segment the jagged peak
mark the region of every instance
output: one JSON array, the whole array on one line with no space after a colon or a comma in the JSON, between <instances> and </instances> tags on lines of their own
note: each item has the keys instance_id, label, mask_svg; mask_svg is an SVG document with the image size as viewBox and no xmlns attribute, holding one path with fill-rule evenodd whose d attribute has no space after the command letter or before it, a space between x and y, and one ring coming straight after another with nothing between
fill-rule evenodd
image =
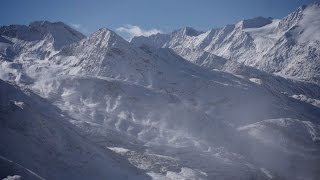
<instances>
[{"instance_id":1,"label":"jagged peak","mask_svg":"<svg viewBox=\"0 0 320 180\"><path fill-rule=\"evenodd\" d=\"M35 21L27 25L18 25L2 26L0 29L0 34L8 37L15 38L26 41L51 40L55 49L60 49L64 46L78 41L86 37L83 34L73 29L69 26L62 22L39 21Z\"/></svg>"},{"instance_id":2,"label":"jagged peak","mask_svg":"<svg viewBox=\"0 0 320 180\"><path fill-rule=\"evenodd\" d=\"M90 44L94 44L98 47L102 47L113 46L121 44L129 44L129 43L116 33L113 31L107 28L101 28L96 31L97 32L92 33L89 37L84 40L84 41L88 41Z\"/></svg>"},{"instance_id":3,"label":"jagged peak","mask_svg":"<svg viewBox=\"0 0 320 180\"><path fill-rule=\"evenodd\" d=\"M101 28L99 29L95 32L90 35L89 38L94 38L103 39L110 38L123 39L125 42L125 40L116 33L113 31L109 29L104 27L105 28Z\"/></svg>"},{"instance_id":4,"label":"jagged peak","mask_svg":"<svg viewBox=\"0 0 320 180\"><path fill-rule=\"evenodd\" d=\"M191 27L185 26L187 27L184 27L173 32L173 34L176 34L190 36L198 36L198 35L203 33L202 31L198 31Z\"/></svg>"},{"instance_id":5,"label":"jagged peak","mask_svg":"<svg viewBox=\"0 0 320 180\"><path fill-rule=\"evenodd\" d=\"M302 20L305 14L316 13L314 12L319 13L319 17L320 15L320 4L319 2L315 2L307 5L303 5L298 8L294 11L282 19L279 24L279 28L284 30L289 29L294 26L300 21Z\"/></svg>"},{"instance_id":6,"label":"jagged peak","mask_svg":"<svg viewBox=\"0 0 320 180\"><path fill-rule=\"evenodd\" d=\"M68 25L60 21L54 22L52 22L44 20L45 21L35 21L30 23L29 26L30 28L35 29L41 32L42 33L54 33L54 31L65 30L75 36L81 39L85 37L83 34L72 28Z\"/></svg>"},{"instance_id":7,"label":"jagged peak","mask_svg":"<svg viewBox=\"0 0 320 180\"><path fill-rule=\"evenodd\" d=\"M101 35L105 36L107 34L116 34L116 33L109 29L105 27L104 27L102 28L101 28L96 31L91 35L89 36L103 36Z\"/></svg>"},{"instance_id":8,"label":"jagged peak","mask_svg":"<svg viewBox=\"0 0 320 180\"><path fill-rule=\"evenodd\" d=\"M219 28L225 31L231 31L237 26L234 24L229 24L227 25L222 28ZM213 28L213 30L214 30L214 29Z\"/></svg>"},{"instance_id":9,"label":"jagged peak","mask_svg":"<svg viewBox=\"0 0 320 180\"><path fill-rule=\"evenodd\" d=\"M211 29L206 32L207 36L207 37L211 37L213 36L218 32L222 31L228 33L234 30L236 26L235 24L227 24L229 25L225 25L224 27L217 28L213 28Z\"/></svg>"}]
</instances>

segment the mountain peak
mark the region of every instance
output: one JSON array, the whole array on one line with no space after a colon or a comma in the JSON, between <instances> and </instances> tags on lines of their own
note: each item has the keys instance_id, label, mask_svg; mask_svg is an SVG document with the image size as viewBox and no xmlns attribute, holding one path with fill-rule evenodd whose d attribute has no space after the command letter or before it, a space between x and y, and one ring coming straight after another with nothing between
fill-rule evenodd
<instances>
[{"instance_id":1,"label":"mountain peak","mask_svg":"<svg viewBox=\"0 0 320 180\"><path fill-rule=\"evenodd\" d=\"M111 45L114 45L116 42L118 45L119 41L121 43L129 43L126 41L121 37L117 34L111 30L107 28L100 28L100 29L92 34L88 37L88 41L90 41L90 43L94 43L95 44L99 47L103 47Z\"/></svg>"},{"instance_id":2,"label":"mountain peak","mask_svg":"<svg viewBox=\"0 0 320 180\"><path fill-rule=\"evenodd\" d=\"M60 21L56 22L52 22L45 20L42 20L38 21L34 21L29 24L30 27L41 27L54 25L67 26L66 24Z\"/></svg>"},{"instance_id":3,"label":"mountain peak","mask_svg":"<svg viewBox=\"0 0 320 180\"><path fill-rule=\"evenodd\" d=\"M49 38L52 42L55 49L60 49L64 46L78 41L84 38L85 36L81 33L73 29L64 23L62 22L39 21L33 21L35 22L31 22L28 26L24 25L18 25L2 26L0 29L0 35L3 35L8 37L13 38L19 39L25 41L37 41L46 39L47 36L50 36L52 38Z\"/></svg>"},{"instance_id":4,"label":"mountain peak","mask_svg":"<svg viewBox=\"0 0 320 180\"><path fill-rule=\"evenodd\" d=\"M197 36L202 33L203 33L202 31L198 31L190 27L186 26L187 27L184 27L173 32L173 34L177 34L189 36Z\"/></svg>"},{"instance_id":5,"label":"mountain peak","mask_svg":"<svg viewBox=\"0 0 320 180\"><path fill-rule=\"evenodd\" d=\"M318 17L320 17L320 3L312 3L310 4L301 6L297 9L284 18L283 18L279 24L279 28L282 29L286 30L297 25L301 20L306 19L308 20L306 21L317 21Z\"/></svg>"},{"instance_id":6,"label":"mountain peak","mask_svg":"<svg viewBox=\"0 0 320 180\"><path fill-rule=\"evenodd\" d=\"M108 33L116 33L111 30L105 27L99 29L95 32Z\"/></svg>"},{"instance_id":7,"label":"mountain peak","mask_svg":"<svg viewBox=\"0 0 320 180\"><path fill-rule=\"evenodd\" d=\"M34 29L40 32L40 34L44 36L48 35L52 36L53 40L53 45L56 49L60 49L64 46L78 41L86 37L81 33L73 29L69 26L62 22L39 21L38 21L35 21L29 24L29 28Z\"/></svg>"}]
</instances>

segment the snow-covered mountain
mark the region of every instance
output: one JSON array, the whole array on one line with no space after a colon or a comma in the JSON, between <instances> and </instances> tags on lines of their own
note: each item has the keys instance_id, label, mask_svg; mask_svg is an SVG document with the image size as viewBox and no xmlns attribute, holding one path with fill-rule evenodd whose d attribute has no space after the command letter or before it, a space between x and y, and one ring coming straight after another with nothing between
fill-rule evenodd
<instances>
[{"instance_id":1,"label":"snow-covered mountain","mask_svg":"<svg viewBox=\"0 0 320 180\"><path fill-rule=\"evenodd\" d=\"M203 63L203 61L217 61L215 55L252 66L267 72L278 74L282 76L319 83L319 65L320 54L319 49L320 35L318 30L320 27L320 5L316 3L307 6L303 6L282 19L276 19L259 17L243 21L220 28L214 29L204 32L199 32L190 28L184 28L169 34L158 34L147 37L134 37L131 42L139 46L143 44L156 47L166 47L170 48L189 61L194 62L200 65L208 66L208 63ZM209 68L216 68L215 63Z\"/></svg>"},{"instance_id":2,"label":"snow-covered mountain","mask_svg":"<svg viewBox=\"0 0 320 180\"><path fill-rule=\"evenodd\" d=\"M87 37L62 23L35 22L27 26L18 25L1 27L1 34L0 78L8 82L0 81L1 121L0 142L9 146L0 146L0 162L4 164L5 170L0 170L1 178L16 175L24 177L38 177L48 179L107 179L111 177L133 179L149 178L156 179L317 179L319 170L320 147L319 146L320 88L319 84L278 76L254 64L263 60L280 39L289 31L292 22L300 23L305 17L295 20L289 16L281 21L262 17L242 21L236 24L204 32L197 31L189 27L184 28L169 34L159 34L148 37L138 37L128 42L108 28L102 28ZM318 5L310 5L297 11L308 14L317 13ZM21 142L31 142L23 149ZM318 79L314 73L312 82ZM271 36L261 36L264 32ZM67 173L62 173L64 169L69 169Z\"/></svg>"},{"instance_id":3,"label":"snow-covered mountain","mask_svg":"<svg viewBox=\"0 0 320 180\"><path fill-rule=\"evenodd\" d=\"M0 177L3 178L9 175L13 175L17 174L24 179L106 179L110 178L115 179L126 179L130 176L133 179L150 179L142 174L144 173L130 165L126 160L122 159L114 153L107 149L104 149L92 143L67 121L68 118L58 109L45 100L29 91L22 91L10 84L4 82L0 79L0 112L1 116L0 137L1 144L0 149L0 168Z\"/></svg>"},{"instance_id":4,"label":"snow-covered mountain","mask_svg":"<svg viewBox=\"0 0 320 180\"><path fill-rule=\"evenodd\" d=\"M84 35L77 31L71 28L67 25L61 22L56 22L52 23L48 21L36 21L29 24L28 26L24 25L16 25L4 26L0 27L0 57L9 61L16 59L30 60L35 59L44 59L54 54L64 46L78 41L85 37Z\"/></svg>"}]
</instances>

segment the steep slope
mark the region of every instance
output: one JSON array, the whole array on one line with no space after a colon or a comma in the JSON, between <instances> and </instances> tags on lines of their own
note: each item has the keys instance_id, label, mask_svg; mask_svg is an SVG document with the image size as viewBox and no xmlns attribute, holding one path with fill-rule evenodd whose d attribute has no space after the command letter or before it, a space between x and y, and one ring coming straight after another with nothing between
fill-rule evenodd
<instances>
[{"instance_id":1,"label":"steep slope","mask_svg":"<svg viewBox=\"0 0 320 180\"><path fill-rule=\"evenodd\" d=\"M148 177L143 175L140 171L130 166L128 162L120 158L110 151L96 146L81 135L77 129L67 122L66 117L57 109L45 100L30 92L23 92L13 86L0 80L0 112L1 116L0 127L0 137L1 171L1 178L5 178L9 175L19 175L27 179L34 179L34 177L49 179L106 179L110 178L115 179L139 179L143 178L148 179ZM22 170L26 168L30 170Z\"/></svg>"},{"instance_id":2,"label":"steep slope","mask_svg":"<svg viewBox=\"0 0 320 180\"><path fill-rule=\"evenodd\" d=\"M251 81L249 77L260 77L265 80L262 73L257 73L253 70L236 68L248 72L248 76L242 77L219 71L214 71L202 68L187 61L170 49L156 49L146 46L138 48L125 41L113 32L106 29L101 29L89 37L67 47L44 63L31 66L28 75L37 80L29 86L37 93L53 102L65 112L74 118L72 122L86 132L90 137L103 146L124 148L128 150L119 151L135 165L156 174L178 173L187 167L193 171L197 169L206 173L208 179L213 178L219 179L236 177L246 179L257 176L262 179L268 178L253 161L247 159L246 154L249 150L238 143L244 140L238 138L236 127L270 118L290 117L317 122L320 113L318 108L303 102L298 101L270 87L273 82L281 79L272 79L264 86ZM300 92L289 88L296 84L293 82L282 89ZM177 165L168 166L172 157ZM167 156L171 158L160 158L152 154ZM35 69L41 69L45 71L30 72ZM153 160L160 163L152 166ZM314 95L312 90L309 95ZM219 167L225 167L222 171Z\"/></svg>"},{"instance_id":3,"label":"steep slope","mask_svg":"<svg viewBox=\"0 0 320 180\"><path fill-rule=\"evenodd\" d=\"M14 59L10 62L6 61L1 62L1 72L8 75L6 80L31 89L35 93L41 96L61 109L64 114L71 117L62 119L72 123L81 129L91 141L100 146L108 148L126 158L133 165L144 170L154 178L203 179L271 179L275 177L278 171L268 164L264 164L250 156L250 143L258 144L236 129L248 124L258 123L266 119L279 118L293 118L318 124L320 113L319 108L304 101L289 96L303 94L315 99L319 97L319 87L274 76L215 55L209 52L192 51L196 61L191 63L177 54L175 49L165 48L155 48L145 45L137 47L126 41L110 30L103 28L88 37L69 45L65 46L54 54L41 61L37 60L31 62L24 59ZM185 28L174 33L182 39L188 37L191 45L194 40L205 33L196 31L190 28ZM262 23L258 23L254 19L244 23L246 27L264 27L272 24L273 20L267 19ZM287 172L279 171L281 176L290 177L291 169ZM270 160L277 161L277 156L269 156ZM296 174L304 176L303 171L296 170ZM172 43L179 44L180 40ZM300 161L307 162L308 158ZM181 48L183 53L189 54ZM297 167L304 165L298 163ZM202 67L194 64L199 63ZM241 28L242 24L236 27Z\"/></svg>"},{"instance_id":4,"label":"steep slope","mask_svg":"<svg viewBox=\"0 0 320 180\"><path fill-rule=\"evenodd\" d=\"M260 70L253 67L247 66L242 63L240 63L217 56L207 52L203 52L199 58L193 63L199 65L207 70L222 71L231 73L241 78L252 82L257 84L266 90L278 93L282 93L290 97L303 97L311 103L315 104L320 98L320 86L316 84L308 82L295 80L281 77L281 76L270 74L266 72ZM140 48L148 51L149 47L143 44ZM169 51L168 49L160 49L159 51ZM170 51L171 54L173 55L174 53ZM163 58L168 58L167 56Z\"/></svg>"},{"instance_id":5,"label":"steep slope","mask_svg":"<svg viewBox=\"0 0 320 180\"><path fill-rule=\"evenodd\" d=\"M320 4L311 4L307 6L302 6L292 13L280 20L260 17L252 19L240 21L239 23L232 25L228 25L222 28L213 29L203 33L196 33L191 36L183 32L183 28L179 33L174 32L166 35L160 34L153 35L149 37L134 37L131 42L139 46L143 44L156 47L166 47L171 48L180 55L186 59L196 63L202 66L203 53L209 53L240 62L246 65L253 66L270 73L276 73L283 76L319 83L319 34L317 30L320 26L319 22Z\"/></svg>"},{"instance_id":6,"label":"steep slope","mask_svg":"<svg viewBox=\"0 0 320 180\"><path fill-rule=\"evenodd\" d=\"M122 80L135 81L144 85L149 85L153 82L149 82L149 74L151 72L153 61L141 51L133 47L126 41L112 31L105 28L102 28L88 37L79 42L64 48L50 60L58 64L63 64L64 68L67 73L72 74L110 77L120 79Z\"/></svg>"},{"instance_id":7,"label":"steep slope","mask_svg":"<svg viewBox=\"0 0 320 180\"><path fill-rule=\"evenodd\" d=\"M258 168L245 166L243 160L226 148L223 155L213 155L220 151L219 146L224 144L222 137L233 136L226 131L234 131L224 122L220 122L210 117L197 108L193 108L192 103L201 103L206 95L202 93L208 87L212 89L216 87L224 89L224 85L217 82L209 85L198 77L215 80L224 83L230 83L236 87L238 83L228 79L240 80L236 77L222 72L213 73L209 71L202 71L199 67L189 63L169 50L154 51L146 47L142 50L131 45L113 32L106 29L102 29L79 42L64 48L56 55L47 60L30 63L24 61L8 62L3 63L5 71L14 64L20 64L22 74L33 80L28 84L14 81L20 85L30 87L36 92L55 104L72 117L71 122L79 127L101 146L124 146L139 154L138 159L135 155L129 157L130 162L138 167L147 170L151 175L169 173L179 173L180 169L183 175L185 168L191 167L190 172L196 172L200 163L204 162L206 158L205 154L212 155L210 164L201 166L201 170L207 172L208 178L213 177L220 179L227 177L238 177L244 179L255 176L265 180L265 176ZM158 155L152 154L167 155L181 159L178 163L177 168L169 169L167 158L158 158L159 165L148 165ZM218 168L224 166L226 170L209 170L213 165ZM196 144L198 138L205 138L203 145ZM232 158L233 164L224 163L224 159ZM178 155L181 150L187 152L188 156ZM194 94L202 95L199 99L193 99ZM194 87L191 82L199 81L199 85ZM207 137L206 133L215 134L211 137ZM207 148L214 149L206 153ZM220 97L216 98L211 101L218 101ZM230 88L230 92L238 90ZM228 105L222 102L221 106ZM207 132L202 134L201 130ZM199 176L203 176L200 172Z\"/></svg>"},{"instance_id":8,"label":"steep slope","mask_svg":"<svg viewBox=\"0 0 320 180\"><path fill-rule=\"evenodd\" d=\"M282 75L294 77L319 83L319 66L320 52L319 48L320 40L320 35L318 31L320 24L320 4L312 4L312 5L300 7L300 8L283 19L279 22L278 29L284 30L284 34L268 52L264 56L259 63L254 65L269 72L275 72Z\"/></svg>"},{"instance_id":9,"label":"steep slope","mask_svg":"<svg viewBox=\"0 0 320 180\"><path fill-rule=\"evenodd\" d=\"M270 119L238 128L238 130L251 138L254 143L250 144L251 149L250 155L259 162L261 162L266 165L270 169L274 169L280 171L287 175L289 179L294 178L298 176L302 176L307 179L316 179L319 175L319 166L320 126L308 121L303 121L287 118L282 119ZM275 165L274 161L269 159L270 156L277 156L277 162ZM297 164L304 164L298 167ZM302 160L307 158L307 161Z\"/></svg>"},{"instance_id":10,"label":"steep slope","mask_svg":"<svg viewBox=\"0 0 320 180\"><path fill-rule=\"evenodd\" d=\"M48 57L57 52L54 51L60 50L63 46L71 44L80 40L84 38L85 36L79 32L71 28L67 25L61 22L36 21L29 24L28 26L24 25L16 25L4 26L0 27L0 58L9 61L13 59L39 59L43 59Z\"/></svg>"},{"instance_id":11,"label":"steep slope","mask_svg":"<svg viewBox=\"0 0 320 180\"><path fill-rule=\"evenodd\" d=\"M187 103L193 104L213 117L217 118L215 110L210 108L209 104L216 104L226 111L229 109L236 114L230 114L223 117L223 119L240 125L244 121L248 121L248 117L241 112L250 112L250 119L253 121L285 112L281 107L275 108L272 104L276 102L280 104L288 102L282 102L272 94L252 82L248 79L241 78L228 73L206 70L186 61L175 53L168 49L153 49L146 46L141 49L133 46L110 30L102 29L79 42L65 48L56 55L51 58L48 63L54 62L44 69L46 74L48 74L48 69L57 69L58 73L64 75L90 76L120 80L130 84L134 84L146 87L156 91L165 92L173 95L187 101ZM48 80L53 79L46 76L41 75L40 79ZM299 116L298 113L287 112L288 115ZM219 97L212 96L212 92L219 93ZM37 65L28 69L39 69ZM242 101L246 101L246 106L243 105ZM310 113L309 118L314 119ZM278 92L279 96L285 96ZM226 104L232 104L232 108ZM225 103L217 103L221 101Z\"/></svg>"}]
</instances>

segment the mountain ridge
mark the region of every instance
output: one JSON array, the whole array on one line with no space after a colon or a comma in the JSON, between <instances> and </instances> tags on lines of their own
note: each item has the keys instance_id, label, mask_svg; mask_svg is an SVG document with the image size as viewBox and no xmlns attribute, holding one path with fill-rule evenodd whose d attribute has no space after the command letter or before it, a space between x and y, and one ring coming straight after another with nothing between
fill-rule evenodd
<instances>
[{"instance_id":1,"label":"mountain ridge","mask_svg":"<svg viewBox=\"0 0 320 180\"><path fill-rule=\"evenodd\" d=\"M320 140L320 86L312 81L284 76L280 71L288 64L296 62L293 56L302 57L306 56L315 57L307 65L317 67L317 42L310 40L309 32L315 32L316 26L305 27L312 20L317 19L317 7L308 6L296 12L289 15L278 28L281 20L260 17L242 21L225 27L202 32L186 27L169 34L159 34L148 37L136 37L130 43L108 28L101 28L87 37L70 33L61 22L54 23L43 21L32 23L39 31L32 32L35 37L30 36L28 26L16 26L2 30L0 34L0 106L0 122L1 144L7 144L9 149L0 145L0 156L22 165L21 169L0 158L6 169L5 173L0 169L1 178L14 175L26 176L24 169L30 169L39 176L51 179L89 178L98 179L112 175L118 178L137 179L141 178L152 179L256 179L263 180L286 179L307 179L316 180L319 175ZM21 141L30 142L30 146L22 147ZM46 164L46 157L50 157L52 163ZM317 71L310 73L317 80ZM307 51L301 46L308 43ZM292 66L294 71L302 66ZM52 172L57 177L49 177ZM33 145L41 141L41 145ZM284 56L288 52L288 59Z\"/></svg>"},{"instance_id":2,"label":"mountain ridge","mask_svg":"<svg viewBox=\"0 0 320 180\"><path fill-rule=\"evenodd\" d=\"M215 28L208 31L197 36L187 37L175 34L174 32L167 35L152 35L148 37L135 37L130 41L138 46L144 44L157 47L168 47L174 49L179 55L192 62L201 61L201 54L205 52L220 56L227 59L240 62L267 72L277 74L281 76L318 83L319 83L319 72L318 68L320 65L317 59L319 59L319 48L317 48L319 43L318 34L315 27L320 27L319 21L320 7L318 3L314 3L306 6L302 6L282 19L278 19L261 18L258 17L259 21L254 21L256 18L241 21L235 24L225 26L221 28ZM243 22L247 23L250 22L249 28L243 26ZM312 21L314 26L308 26ZM305 54L300 50L304 48ZM299 57L294 56L298 53ZM262 23L262 24L253 24L255 23ZM264 20L263 24L261 20Z\"/></svg>"}]
</instances>

